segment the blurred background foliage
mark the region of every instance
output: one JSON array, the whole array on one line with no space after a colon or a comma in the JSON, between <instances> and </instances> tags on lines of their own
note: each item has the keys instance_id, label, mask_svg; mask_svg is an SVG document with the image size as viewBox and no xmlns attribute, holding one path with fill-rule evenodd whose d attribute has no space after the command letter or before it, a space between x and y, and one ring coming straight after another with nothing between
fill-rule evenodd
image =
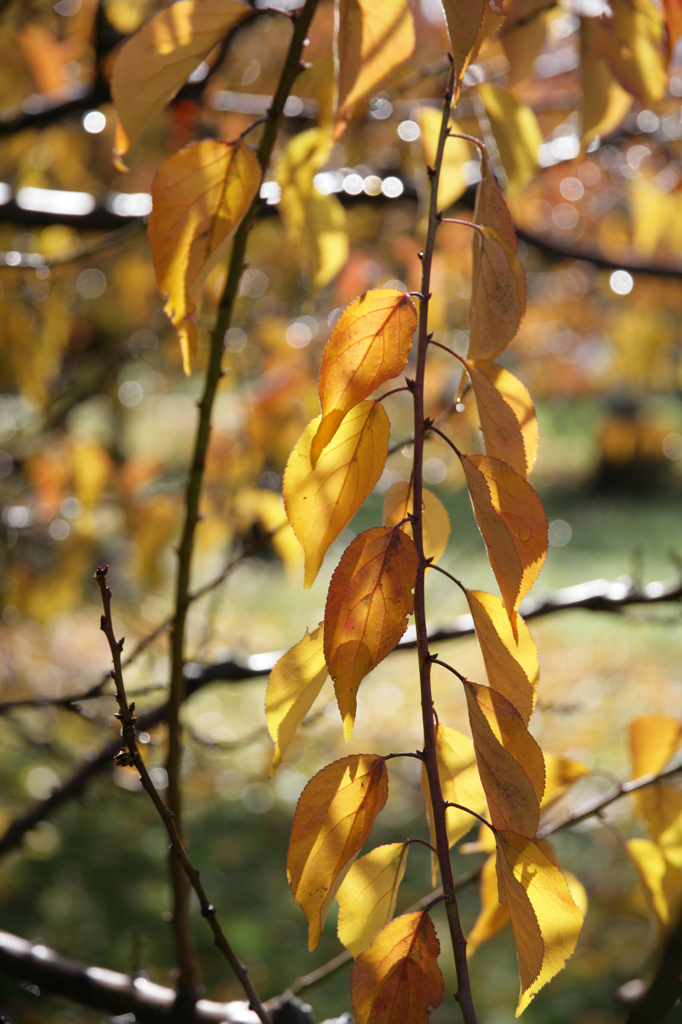
<instances>
[{"instance_id":1,"label":"blurred background foliage","mask_svg":"<svg viewBox=\"0 0 682 1024\"><path fill-rule=\"evenodd\" d=\"M195 405L225 269L214 269L204 291L197 370L184 378L177 341L157 291L142 223L159 160L198 135L232 139L268 106L288 39L285 19L266 11L214 52L132 149L126 176L111 161L115 117L106 86L117 45L164 5L154 0L6 0L0 6L0 299L0 484L1 490L0 827L49 793L116 733L110 694L64 707L40 703L89 690L108 668L92 569L109 562L116 623L128 649L168 619L185 470L196 423ZM542 442L533 481L549 510L551 548L539 590L600 578L661 579L679 572L682 553L682 288L682 62L677 63L674 25L654 5L615 3L613 18L594 0L563 0L558 4L510 4L512 24L469 71L455 117L460 128L488 142L515 215L531 300L526 323L502 362L526 383L537 402ZM315 134L301 141L328 109L332 4L324 0L316 16L307 53L312 66L297 82L250 243L214 418L194 569L195 587L211 581L245 548L252 552L191 608L189 642L193 666L284 650L321 619L328 576L351 534L378 522L383 491L411 474L410 407L402 394L387 400L394 449L375 494L337 543L312 591L302 591L300 550L284 521L279 488L288 453L317 410L316 373L322 348L341 309L363 289L388 284L417 289L431 110L440 103L447 36L437 0L415 2L419 49L348 129L325 162L314 165ZM204 685L185 705L187 824L193 859L259 989L268 998L339 951L332 920L315 955L306 952L304 919L285 886L285 850L295 801L309 775L346 749L329 687L273 780L263 710L264 680ZM0 861L0 926L72 957L172 983L165 835L131 770L112 767ZM626 725L637 714L660 711L682 716L680 611L662 605L610 617L571 611L533 623L543 665L539 704L532 727L543 749L585 761L596 772L578 786L584 796L608 788L610 772L629 777ZM606 1024L619 1018L616 990L652 965L656 931L617 834L642 834L625 800L611 810L612 830L591 823L558 837L559 857L586 884L591 904L578 954L526 1012L529 1024ZM364 684L350 752L419 746L415 666L409 654L390 657ZM471 587L492 584L457 462L441 439L429 439L424 476L446 503L454 526L445 564ZM471 270L468 229L448 224L438 233L432 325L436 338L464 352ZM511 936L503 932L477 953L471 964L483 1024L511 1022L518 980ZM373 844L426 835L420 788L411 764L392 762L390 800L375 829ZM474 404L453 404L460 377L448 357L434 349L427 380L429 411L446 415L444 430L470 450L479 444ZM0 979L1 1007L18 1022L100 1022L104 1016ZM128 690L143 711L164 699L168 637L161 629L127 673ZM473 148L462 142L447 166L455 216L470 219L479 165ZM215 953L193 906L204 984L213 999L239 998L239 989ZM319 1019L349 1010L345 968L306 992ZM445 580L428 578L433 623L445 622L466 610ZM425 852L413 849L398 910L423 896L429 881ZM447 724L466 729L461 698L438 672L436 703ZM164 729L141 736L154 781L164 787ZM467 638L449 652L460 670L475 679L482 671L476 644ZM621 30L639 42L634 64L611 44ZM478 913L474 886L462 894L465 924ZM481 855L454 854L456 872L478 864Z\"/></svg>"}]
</instances>

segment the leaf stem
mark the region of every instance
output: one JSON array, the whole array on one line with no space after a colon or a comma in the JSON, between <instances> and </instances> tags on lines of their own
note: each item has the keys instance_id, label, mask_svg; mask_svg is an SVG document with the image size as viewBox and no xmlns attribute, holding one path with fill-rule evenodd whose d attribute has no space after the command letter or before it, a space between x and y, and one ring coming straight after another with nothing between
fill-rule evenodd
<instances>
[{"instance_id":1,"label":"leaf stem","mask_svg":"<svg viewBox=\"0 0 682 1024\"><path fill-rule=\"evenodd\" d=\"M481 823L485 825L495 834L495 829L483 816L463 805L455 802L448 801L445 805L446 809L451 808L459 809L469 814L478 819Z\"/></svg>"}]
</instances>

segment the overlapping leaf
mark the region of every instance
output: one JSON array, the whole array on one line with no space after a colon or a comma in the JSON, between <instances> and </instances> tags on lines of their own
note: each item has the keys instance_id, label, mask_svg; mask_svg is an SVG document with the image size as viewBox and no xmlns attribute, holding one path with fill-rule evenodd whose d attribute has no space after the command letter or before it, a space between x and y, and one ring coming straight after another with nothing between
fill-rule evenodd
<instances>
[{"instance_id":1,"label":"overlapping leaf","mask_svg":"<svg viewBox=\"0 0 682 1024\"><path fill-rule=\"evenodd\" d=\"M332 763L316 774L306 786L299 800L293 822L287 858L287 874L293 895L306 914L309 926L309 949L314 949L319 941L327 912L348 868L368 838L377 815L385 804L388 793L387 773L384 759L376 755L353 755Z\"/></svg>"},{"instance_id":2,"label":"overlapping leaf","mask_svg":"<svg viewBox=\"0 0 682 1024\"><path fill-rule=\"evenodd\" d=\"M538 150L544 139L535 114L531 107L518 101L515 97L505 90L488 82L483 82L476 88L483 103L508 181L508 192L514 199L527 183L534 177L538 170Z\"/></svg>"},{"instance_id":3,"label":"overlapping leaf","mask_svg":"<svg viewBox=\"0 0 682 1024\"><path fill-rule=\"evenodd\" d=\"M422 513L422 538L425 557L436 563L446 550L451 530L450 520L446 508L438 497L426 489L422 489L423 506ZM411 485L406 481L400 481L390 486L385 495L383 510L383 525L388 526L395 526L413 512L413 497ZM408 521L402 527L409 537L413 536L412 526Z\"/></svg>"},{"instance_id":4,"label":"overlapping leaf","mask_svg":"<svg viewBox=\"0 0 682 1024\"><path fill-rule=\"evenodd\" d=\"M486 453L507 463L521 476L526 477L532 470L537 456L538 440L538 426L532 399L524 385L509 372L496 364L485 360L467 360L466 364L476 399Z\"/></svg>"},{"instance_id":5,"label":"overlapping leaf","mask_svg":"<svg viewBox=\"0 0 682 1024\"><path fill-rule=\"evenodd\" d=\"M409 843L394 843L379 847L355 861L346 875L337 893L337 900L339 904L338 933L339 939L352 955L356 958L369 947L374 937L393 917L399 888L405 872Z\"/></svg>"},{"instance_id":6,"label":"overlapping leaf","mask_svg":"<svg viewBox=\"0 0 682 1024\"><path fill-rule=\"evenodd\" d=\"M514 249L493 228L483 227L474 232L475 273L472 282L472 296L469 317L470 335L467 358L489 360L499 355L517 334L526 309L526 291L523 267Z\"/></svg>"},{"instance_id":7,"label":"overlapping leaf","mask_svg":"<svg viewBox=\"0 0 682 1024\"><path fill-rule=\"evenodd\" d=\"M511 214L505 198L498 184L490 163L487 149L481 149L481 179L477 187L474 214L474 222L493 229L515 254L518 248L518 244ZM478 254L478 247L474 245L474 257L476 262Z\"/></svg>"},{"instance_id":8,"label":"overlapping leaf","mask_svg":"<svg viewBox=\"0 0 682 1024\"><path fill-rule=\"evenodd\" d=\"M314 467L322 451L331 441L344 417L352 408L365 399L380 385L400 374L407 363L417 322L417 315L412 299L400 290L385 288L367 291L352 302L341 314L325 347L321 362L318 387L322 412L322 418L311 447L311 461Z\"/></svg>"},{"instance_id":9,"label":"overlapping leaf","mask_svg":"<svg viewBox=\"0 0 682 1024\"><path fill-rule=\"evenodd\" d=\"M585 148L596 138L611 134L622 122L632 107L633 97L618 81L613 74L606 59L597 53L600 30L597 18L582 18L580 28L581 74L582 78L582 144Z\"/></svg>"},{"instance_id":10,"label":"overlapping leaf","mask_svg":"<svg viewBox=\"0 0 682 1024\"><path fill-rule=\"evenodd\" d=\"M650 840L642 838L627 839L626 846L656 918L660 931L663 935L677 922L682 904L682 871L667 860L661 848Z\"/></svg>"},{"instance_id":11,"label":"overlapping leaf","mask_svg":"<svg viewBox=\"0 0 682 1024\"><path fill-rule=\"evenodd\" d=\"M589 767L583 763L573 759L555 755L544 751L545 771L546 778L544 794L540 809L544 811L566 793L573 784L590 772Z\"/></svg>"},{"instance_id":12,"label":"overlapping leaf","mask_svg":"<svg viewBox=\"0 0 682 1024\"><path fill-rule=\"evenodd\" d=\"M346 739L350 736L355 719L357 690L364 676L379 664L399 641L407 627L407 617L413 609L418 557L414 542L399 528L376 527L359 534L346 549L332 577L326 602L324 625L324 650L329 672L333 679Z\"/></svg>"},{"instance_id":13,"label":"overlapping leaf","mask_svg":"<svg viewBox=\"0 0 682 1024\"><path fill-rule=\"evenodd\" d=\"M501 26L503 19L502 14L494 9L486 0L475 0L464 3L453 0L443 0L451 51L453 55L456 74L456 85L453 103L457 103L462 79L467 68Z\"/></svg>"},{"instance_id":14,"label":"overlapping leaf","mask_svg":"<svg viewBox=\"0 0 682 1024\"><path fill-rule=\"evenodd\" d=\"M445 142L439 180L437 203L438 212L445 210L462 196L468 185L464 175L464 165L471 160L471 144L460 138L450 137ZM421 133L420 137L425 160L427 167L435 167L442 117L442 112L433 107L424 106L420 109L419 122ZM460 130L454 121L450 121L450 132L456 133Z\"/></svg>"},{"instance_id":15,"label":"overlapping leaf","mask_svg":"<svg viewBox=\"0 0 682 1024\"><path fill-rule=\"evenodd\" d=\"M311 422L299 439L287 463L283 483L284 502L288 518L305 552L305 586L310 587L317 575L327 550L355 513L375 486L383 470L388 449L389 423L385 411L379 403L365 400L347 414L333 440L324 450L314 470L310 460L311 445L320 421L319 417Z\"/></svg>"},{"instance_id":16,"label":"overlapping leaf","mask_svg":"<svg viewBox=\"0 0 682 1024\"><path fill-rule=\"evenodd\" d=\"M637 802L651 837L659 846L668 861L677 867L682 867L682 793L669 784L663 782L645 787L636 793ZM657 714L637 717L630 726L630 740L634 774L636 778L661 772L682 742L682 722L668 715Z\"/></svg>"},{"instance_id":17,"label":"overlapping leaf","mask_svg":"<svg viewBox=\"0 0 682 1024\"><path fill-rule=\"evenodd\" d=\"M369 948L361 954L351 972L351 1001L355 1024L428 1024L429 1007L438 1008L444 994L444 983L437 961L440 948L433 925L427 911L404 915L391 922L377 935Z\"/></svg>"},{"instance_id":18,"label":"overlapping leaf","mask_svg":"<svg viewBox=\"0 0 682 1024\"><path fill-rule=\"evenodd\" d=\"M196 343L195 307L208 274L222 257L234 232L247 211L260 185L261 167L254 153L243 141L231 143L214 140L205 140L189 145L164 161L159 167L152 186L153 208L148 221L148 237L159 290L166 297L165 310L179 333L185 372L190 373L195 359Z\"/></svg>"},{"instance_id":19,"label":"overlapping leaf","mask_svg":"<svg viewBox=\"0 0 682 1024\"><path fill-rule=\"evenodd\" d=\"M287 748L318 695L328 675L323 646L323 626L319 625L310 635L307 630L303 639L282 656L271 671L266 691L265 704L266 719L268 730L275 746L272 771L277 768Z\"/></svg>"}]
</instances>

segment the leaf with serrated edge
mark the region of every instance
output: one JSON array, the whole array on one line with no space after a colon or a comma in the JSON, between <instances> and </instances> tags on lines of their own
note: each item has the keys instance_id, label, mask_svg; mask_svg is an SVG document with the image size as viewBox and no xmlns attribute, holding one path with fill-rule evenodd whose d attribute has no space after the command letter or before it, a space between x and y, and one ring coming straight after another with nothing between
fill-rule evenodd
<instances>
[{"instance_id":1,"label":"leaf with serrated edge","mask_svg":"<svg viewBox=\"0 0 682 1024\"><path fill-rule=\"evenodd\" d=\"M476 272L472 280L472 296L469 317L470 332L467 358L491 360L500 355L517 334L526 310L526 290L523 266L516 253L496 231L488 227L481 227L473 231L474 260Z\"/></svg>"},{"instance_id":2,"label":"leaf with serrated edge","mask_svg":"<svg viewBox=\"0 0 682 1024\"><path fill-rule=\"evenodd\" d=\"M480 946L491 938L504 927L509 920L509 908L506 900L500 901L498 878L496 860L498 855L494 852L485 862L481 870L480 891L480 910L471 932L467 937L467 956L471 957Z\"/></svg>"},{"instance_id":3,"label":"leaf with serrated edge","mask_svg":"<svg viewBox=\"0 0 682 1024\"><path fill-rule=\"evenodd\" d=\"M408 843L395 843L376 848L355 861L343 880L336 897L339 904L338 937L355 959L370 946L373 938L393 917L398 891L404 875L409 847Z\"/></svg>"},{"instance_id":4,"label":"leaf with serrated edge","mask_svg":"<svg viewBox=\"0 0 682 1024\"><path fill-rule=\"evenodd\" d=\"M217 140L202 140L185 147L161 163L152 185L153 206L148 223L148 237L159 290L166 299L164 309L179 333L185 373L190 374L195 359L196 345L195 307L208 274L223 256L231 238L249 208L261 182L261 167L254 152L243 142L230 143Z\"/></svg>"},{"instance_id":5,"label":"leaf with serrated edge","mask_svg":"<svg viewBox=\"0 0 682 1024\"><path fill-rule=\"evenodd\" d=\"M319 417L311 422L299 439L288 460L283 479L283 494L287 516L305 553L305 587L309 588L316 578L327 550L370 494L382 474L387 454L390 428L388 418L380 403L365 400L347 414L333 440L324 450L314 470L310 460L310 447L320 421Z\"/></svg>"},{"instance_id":6,"label":"leaf with serrated edge","mask_svg":"<svg viewBox=\"0 0 682 1024\"><path fill-rule=\"evenodd\" d=\"M664 935L678 919L682 901L682 871L668 861L660 847L650 840L642 838L626 840L626 847L655 915L660 932Z\"/></svg>"},{"instance_id":7,"label":"leaf with serrated edge","mask_svg":"<svg viewBox=\"0 0 682 1024\"><path fill-rule=\"evenodd\" d=\"M307 630L303 639L282 656L275 665L270 674L266 691L265 704L266 719L268 730L275 746L271 774L278 767L283 755L318 695L328 675L323 648L323 626L319 625L310 635Z\"/></svg>"},{"instance_id":8,"label":"leaf with serrated edge","mask_svg":"<svg viewBox=\"0 0 682 1024\"><path fill-rule=\"evenodd\" d=\"M360 533L346 549L331 579L325 610L324 629L324 649L329 672L333 679L339 708L344 724L344 735L348 742L355 720L357 691L362 679L386 657L399 641L407 627L407 617L413 611L418 555L413 541L399 528L377 527Z\"/></svg>"},{"instance_id":9,"label":"leaf with serrated edge","mask_svg":"<svg viewBox=\"0 0 682 1024\"><path fill-rule=\"evenodd\" d=\"M437 204L438 211L445 210L459 199L465 192L468 184L464 175L464 165L472 159L472 145L463 139L449 136L445 143L439 180ZM426 167L435 167L437 150L442 118L442 112L433 107L424 106L420 110L418 119L421 133L420 138ZM461 128L452 120L449 126L450 133L459 133Z\"/></svg>"},{"instance_id":10,"label":"leaf with serrated edge","mask_svg":"<svg viewBox=\"0 0 682 1024\"><path fill-rule=\"evenodd\" d=\"M519 614L515 612L516 638L503 602L499 597L480 591L464 590L473 619L477 638L483 657L489 684L512 703L527 725L533 711L539 675L539 659L536 645L524 621Z\"/></svg>"},{"instance_id":11,"label":"leaf with serrated edge","mask_svg":"<svg viewBox=\"0 0 682 1024\"><path fill-rule=\"evenodd\" d=\"M450 520L446 508L438 497L426 489L422 489L423 508L422 513L422 537L425 557L436 563L446 550L451 530ZM412 487L407 481L399 481L386 491L383 509L383 525L388 526L395 526L412 513ZM407 522L401 527L409 536L413 536L411 523Z\"/></svg>"},{"instance_id":12,"label":"leaf with serrated edge","mask_svg":"<svg viewBox=\"0 0 682 1024\"><path fill-rule=\"evenodd\" d=\"M492 824L497 829L508 829L532 839L536 835L539 819L539 808L545 785L545 772L542 752L513 705L491 688L466 681L464 685L477 762L481 780L486 796Z\"/></svg>"},{"instance_id":13,"label":"leaf with serrated edge","mask_svg":"<svg viewBox=\"0 0 682 1024\"><path fill-rule=\"evenodd\" d=\"M155 16L122 45L114 62L111 80L112 97L122 128L116 135L116 152L120 156L126 153L134 139L151 118L170 102L204 57L239 24L254 13L251 7L233 0L180 0Z\"/></svg>"},{"instance_id":14,"label":"leaf with serrated edge","mask_svg":"<svg viewBox=\"0 0 682 1024\"><path fill-rule=\"evenodd\" d=\"M320 454L333 438L345 415L383 383L399 375L407 364L417 323L417 315L412 299L398 289L378 289L368 291L354 300L343 312L336 323L322 355L318 385L322 417L311 448L311 463L315 466Z\"/></svg>"},{"instance_id":15,"label":"leaf with serrated edge","mask_svg":"<svg viewBox=\"0 0 682 1024\"><path fill-rule=\"evenodd\" d=\"M444 995L444 982L437 963L440 947L434 928L426 910L404 915L392 921L376 936L368 949L360 955L351 971L351 1004L356 1024L428 1024L429 1008L438 1008Z\"/></svg>"},{"instance_id":16,"label":"leaf with serrated edge","mask_svg":"<svg viewBox=\"0 0 682 1024\"><path fill-rule=\"evenodd\" d=\"M292 894L304 911L309 922L309 949L313 950L319 943L326 915L346 872L369 836L376 817L385 804L389 792L385 760L377 755L359 754L340 759L325 767L310 780L299 799L292 827L287 858L287 873Z\"/></svg>"},{"instance_id":17,"label":"leaf with serrated edge","mask_svg":"<svg viewBox=\"0 0 682 1024\"><path fill-rule=\"evenodd\" d=\"M532 399L524 385L509 372L496 364L486 360L467 360L466 364L476 399L486 454L500 459L512 467L520 476L527 477L532 470L536 460L538 445L538 426Z\"/></svg>"}]
</instances>

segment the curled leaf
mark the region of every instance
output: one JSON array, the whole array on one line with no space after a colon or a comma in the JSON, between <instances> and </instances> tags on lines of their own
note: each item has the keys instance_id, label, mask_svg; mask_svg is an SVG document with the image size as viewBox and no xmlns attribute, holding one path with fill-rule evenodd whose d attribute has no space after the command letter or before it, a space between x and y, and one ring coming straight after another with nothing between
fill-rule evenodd
<instances>
[{"instance_id":1,"label":"curled leaf","mask_svg":"<svg viewBox=\"0 0 682 1024\"><path fill-rule=\"evenodd\" d=\"M436 563L446 550L451 530L450 518L444 505L436 495L426 489L422 489L423 508L422 513L422 537L425 557ZM385 526L393 526L401 522L412 513L412 487L407 481L400 481L390 486L385 495L383 510L383 522ZM411 523L405 522L402 528L409 536L413 536Z\"/></svg>"},{"instance_id":2,"label":"curled leaf","mask_svg":"<svg viewBox=\"0 0 682 1024\"><path fill-rule=\"evenodd\" d=\"M475 273L472 284L472 297L469 318L470 333L467 358L492 360L501 353L517 334L526 309L525 276L521 262L515 252L507 242L491 228L483 227L475 231L473 240Z\"/></svg>"},{"instance_id":3,"label":"curled leaf","mask_svg":"<svg viewBox=\"0 0 682 1024\"><path fill-rule=\"evenodd\" d=\"M275 747L271 772L277 768L287 748L318 695L328 675L323 648L323 626L319 625L310 635L307 630L303 639L282 656L275 665L270 674L266 691L265 706L267 727Z\"/></svg>"},{"instance_id":4,"label":"curled leaf","mask_svg":"<svg viewBox=\"0 0 682 1024\"><path fill-rule=\"evenodd\" d=\"M532 470L537 456L538 442L538 426L532 399L524 385L509 372L496 364L485 360L467 360L466 364L476 399L486 453L507 463L521 476L526 477Z\"/></svg>"},{"instance_id":5,"label":"curled leaf","mask_svg":"<svg viewBox=\"0 0 682 1024\"><path fill-rule=\"evenodd\" d=\"M398 891L404 875L409 847L409 843L395 843L379 847L355 861L346 875L337 893L337 900L339 904L338 933L339 939L352 955L356 958L369 947L374 937L393 917Z\"/></svg>"}]
</instances>

